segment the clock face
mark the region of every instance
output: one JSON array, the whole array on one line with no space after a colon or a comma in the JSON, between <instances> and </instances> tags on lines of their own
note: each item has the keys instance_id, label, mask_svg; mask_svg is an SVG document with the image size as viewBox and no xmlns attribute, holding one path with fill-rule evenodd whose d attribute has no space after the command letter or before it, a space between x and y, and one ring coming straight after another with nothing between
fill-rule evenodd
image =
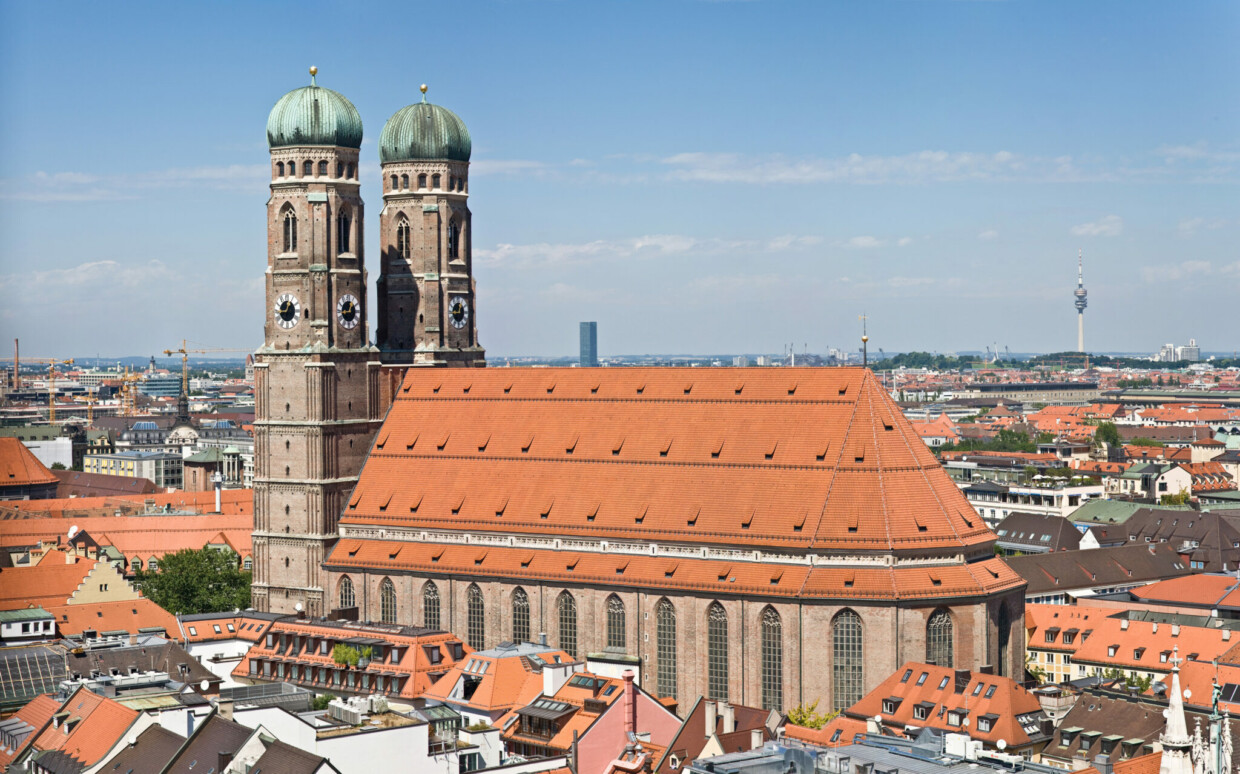
<instances>
[{"instance_id":1,"label":"clock face","mask_svg":"<svg viewBox=\"0 0 1240 774\"><path fill-rule=\"evenodd\" d=\"M358 299L354 296L350 294L344 294L340 298L337 304L336 311L337 318L339 323L343 328L351 330L357 326L360 318L360 307Z\"/></svg>"},{"instance_id":2,"label":"clock face","mask_svg":"<svg viewBox=\"0 0 1240 774\"><path fill-rule=\"evenodd\" d=\"M301 313L300 304L296 296L290 293L284 293L277 298L274 309L276 322L283 328L288 329L293 327L298 323Z\"/></svg>"},{"instance_id":3,"label":"clock face","mask_svg":"<svg viewBox=\"0 0 1240 774\"><path fill-rule=\"evenodd\" d=\"M469 314L469 307L468 302L465 297L458 296L452 298L449 302L449 321L454 328L459 329L463 328L468 324Z\"/></svg>"}]
</instances>

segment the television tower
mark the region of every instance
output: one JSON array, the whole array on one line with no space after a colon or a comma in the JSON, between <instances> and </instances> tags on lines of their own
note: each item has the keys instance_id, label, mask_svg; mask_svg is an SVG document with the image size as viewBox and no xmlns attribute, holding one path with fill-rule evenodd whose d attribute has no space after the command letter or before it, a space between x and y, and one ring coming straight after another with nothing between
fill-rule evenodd
<instances>
[{"instance_id":1,"label":"television tower","mask_svg":"<svg viewBox=\"0 0 1240 774\"><path fill-rule=\"evenodd\" d=\"M1077 288L1074 292L1075 304L1078 314L1078 340L1077 351L1084 353L1084 336L1083 315L1087 305L1087 291L1083 284L1083 277L1082 258L1081 251L1078 249L1078 284Z\"/></svg>"}]
</instances>

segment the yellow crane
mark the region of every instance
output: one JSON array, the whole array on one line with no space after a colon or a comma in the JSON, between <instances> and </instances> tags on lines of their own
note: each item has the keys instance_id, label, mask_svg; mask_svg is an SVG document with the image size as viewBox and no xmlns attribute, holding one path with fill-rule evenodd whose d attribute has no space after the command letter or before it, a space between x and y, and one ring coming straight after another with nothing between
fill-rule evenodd
<instances>
[{"instance_id":1,"label":"yellow crane","mask_svg":"<svg viewBox=\"0 0 1240 774\"><path fill-rule=\"evenodd\" d=\"M133 372L127 365L121 377L121 414L124 416L133 416L137 414L136 407L136 383L140 381L142 377L138 374Z\"/></svg>"},{"instance_id":2,"label":"yellow crane","mask_svg":"<svg viewBox=\"0 0 1240 774\"><path fill-rule=\"evenodd\" d=\"M188 348L188 342L183 339L179 348L173 349L166 349L163 351L166 356L170 356L174 354L180 354L182 358L182 390L185 395L189 395L188 382L188 353L202 354L234 352L250 352L250 350L234 348Z\"/></svg>"},{"instance_id":3,"label":"yellow crane","mask_svg":"<svg viewBox=\"0 0 1240 774\"><path fill-rule=\"evenodd\" d=\"M56 358L28 358L29 361L48 364L49 370L48 381L49 423L56 423L56 408L55 389L56 367L59 365L73 365L75 361L71 359L64 360Z\"/></svg>"}]
</instances>

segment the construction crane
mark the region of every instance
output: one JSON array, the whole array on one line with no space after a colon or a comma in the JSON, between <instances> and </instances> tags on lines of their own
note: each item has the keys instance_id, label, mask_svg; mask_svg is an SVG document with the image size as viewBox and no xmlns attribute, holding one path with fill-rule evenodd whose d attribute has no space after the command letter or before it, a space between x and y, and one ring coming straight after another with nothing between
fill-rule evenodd
<instances>
[{"instance_id":1,"label":"construction crane","mask_svg":"<svg viewBox=\"0 0 1240 774\"><path fill-rule=\"evenodd\" d=\"M234 348L187 348L188 342L183 339L179 348L175 349L165 349L163 351L166 356L170 356L174 354L180 354L182 358L182 390L185 395L189 395L188 382L188 354L192 353L199 354L234 352L250 352L250 350Z\"/></svg>"},{"instance_id":2,"label":"construction crane","mask_svg":"<svg viewBox=\"0 0 1240 774\"><path fill-rule=\"evenodd\" d=\"M29 361L47 364L49 368L48 381L49 423L55 424L56 420L56 408L55 389L56 367L59 365L74 365L74 359L63 360L55 358L28 358Z\"/></svg>"},{"instance_id":3,"label":"construction crane","mask_svg":"<svg viewBox=\"0 0 1240 774\"><path fill-rule=\"evenodd\" d=\"M136 383L141 380L141 376L126 366L121 377L121 414L124 416L132 416L136 415Z\"/></svg>"}]
</instances>

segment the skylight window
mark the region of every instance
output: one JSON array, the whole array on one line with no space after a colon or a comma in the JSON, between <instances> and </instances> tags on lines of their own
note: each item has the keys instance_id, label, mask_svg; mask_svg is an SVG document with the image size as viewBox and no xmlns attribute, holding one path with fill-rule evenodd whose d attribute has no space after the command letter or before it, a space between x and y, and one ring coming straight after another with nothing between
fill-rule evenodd
<instances>
[{"instance_id":1,"label":"skylight window","mask_svg":"<svg viewBox=\"0 0 1240 774\"><path fill-rule=\"evenodd\" d=\"M928 677L928 672L922 672L919 677L916 683L917 687L923 685Z\"/></svg>"}]
</instances>

